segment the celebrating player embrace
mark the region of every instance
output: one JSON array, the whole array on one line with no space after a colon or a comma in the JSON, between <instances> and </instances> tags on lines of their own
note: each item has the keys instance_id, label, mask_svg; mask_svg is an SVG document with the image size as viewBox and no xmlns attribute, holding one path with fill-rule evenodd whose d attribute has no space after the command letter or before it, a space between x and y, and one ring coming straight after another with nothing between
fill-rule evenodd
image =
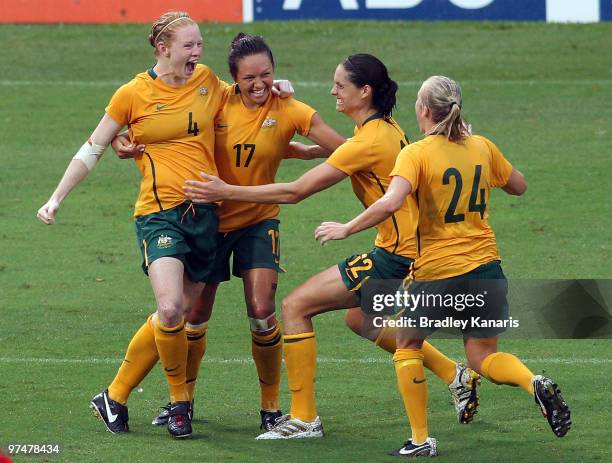
<instances>
[{"instance_id":1,"label":"celebrating player embrace","mask_svg":"<svg viewBox=\"0 0 612 463\"><path fill-rule=\"evenodd\" d=\"M353 119L356 125L354 136L332 153L326 161L306 173L294 182L254 186L231 185L214 176L204 175L210 182L189 181L187 190L195 201L238 200L266 203L296 203L349 177L356 195L366 207L383 196L389 183L389 176L399 150L408 144L405 134L391 116L396 100L397 85L389 76L385 65L373 55L356 54L350 56L337 66L332 94L336 99L336 109ZM393 216L379 224L374 249L368 253L356 254L316 275L294 290L283 300L282 309L285 360L292 397L290 414L277 421L274 428L257 439L283 439L321 437L324 433L315 402L316 341L311 318L316 315L333 310L354 308L360 305L360 291L364 282L370 278L387 279L401 279L406 275L416 255L416 230L417 210L414 198L407 198ZM424 348L427 366L451 388L461 422L469 422L477 407L476 385L479 378L473 371L459 366L426 342ZM320 150L317 146L294 145L294 149L307 153ZM395 350L395 342L385 342L386 347Z\"/></svg>"}]
</instances>

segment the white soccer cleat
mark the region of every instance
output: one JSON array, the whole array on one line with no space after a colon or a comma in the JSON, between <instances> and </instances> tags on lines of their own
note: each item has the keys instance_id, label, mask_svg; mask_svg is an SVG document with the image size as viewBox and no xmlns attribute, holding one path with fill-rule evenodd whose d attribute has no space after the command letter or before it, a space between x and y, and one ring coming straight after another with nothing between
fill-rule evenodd
<instances>
[{"instance_id":1,"label":"white soccer cleat","mask_svg":"<svg viewBox=\"0 0 612 463\"><path fill-rule=\"evenodd\" d=\"M477 412L479 404L477 392L477 386L481 381L480 376L474 371L466 367L462 364L457 364L456 369L456 374L454 379L448 387L454 402L459 423L466 424L471 422Z\"/></svg>"},{"instance_id":2,"label":"white soccer cleat","mask_svg":"<svg viewBox=\"0 0 612 463\"><path fill-rule=\"evenodd\" d=\"M321 420L318 416L311 422L305 422L297 418L293 418L289 415L284 415L278 419L273 429L257 436L256 440L298 439L309 438L320 438L324 436Z\"/></svg>"}]
</instances>

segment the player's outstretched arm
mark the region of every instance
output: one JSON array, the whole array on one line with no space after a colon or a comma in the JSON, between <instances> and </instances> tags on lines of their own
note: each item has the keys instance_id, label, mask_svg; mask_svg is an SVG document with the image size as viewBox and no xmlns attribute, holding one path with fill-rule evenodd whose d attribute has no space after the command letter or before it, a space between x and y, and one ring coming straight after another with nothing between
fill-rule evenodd
<instances>
[{"instance_id":1,"label":"player's outstretched arm","mask_svg":"<svg viewBox=\"0 0 612 463\"><path fill-rule=\"evenodd\" d=\"M526 192L527 188L527 183L524 176L521 172L514 168L513 168L508 181L502 188L505 192L511 195L521 196Z\"/></svg>"},{"instance_id":2,"label":"player's outstretched arm","mask_svg":"<svg viewBox=\"0 0 612 463\"><path fill-rule=\"evenodd\" d=\"M322 245L331 240L339 240L344 239L351 235L376 225L388 218L395 212L400 209L406 198L412 191L412 186L410 182L402 177L398 176L394 176L386 193L363 212L352 220L345 224L333 222L323 222L315 231L315 237Z\"/></svg>"},{"instance_id":3,"label":"player's outstretched arm","mask_svg":"<svg viewBox=\"0 0 612 463\"><path fill-rule=\"evenodd\" d=\"M82 182L94 167L106 148L122 127L106 114L105 114L88 140L75 155L69 164L63 176L55 190L49 199L37 212L37 217L43 222L49 225L53 224L60 205L65 198L78 184Z\"/></svg>"},{"instance_id":4,"label":"player's outstretched arm","mask_svg":"<svg viewBox=\"0 0 612 463\"><path fill-rule=\"evenodd\" d=\"M318 145L313 145L310 149L311 155L310 159L319 158L326 158L345 142L346 138L341 135L328 125L318 113L315 113L312 118L311 123L311 127L307 137Z\"/></svg>"},{"instance_id":5,"label":"player's outstretched arm","mask_svg":"<svg viewBox=\"0 0 612 463\"><path fill-rule=\"evenodd\" d=\"M203 173L201 175L205 182L188 180L184 189L187 195L196 203L202 203L227 200L274 204L295 204L317 192L325 189L343 180L347 175L338 169L327 164L323 163L311 169L295 181L288 183L281 183L253 186L240 186L228 184L219 178Z\"/></svg>"},{"instance_id":6,"label":"player's outstretched arm","mask_svg":"<svg viewBox=\"0 0 612 463\"><path fill-rule=\"evenodd\" d=\"M308 145L298 142L291 142L288 147L285 158L290 158L308 160L319 158L326 158L341 145L347 140L345 138L324 122L323 118L317 112L312 116L310 129L307 137L317 144L313 145Z\"/></svg>"}]
</instances>

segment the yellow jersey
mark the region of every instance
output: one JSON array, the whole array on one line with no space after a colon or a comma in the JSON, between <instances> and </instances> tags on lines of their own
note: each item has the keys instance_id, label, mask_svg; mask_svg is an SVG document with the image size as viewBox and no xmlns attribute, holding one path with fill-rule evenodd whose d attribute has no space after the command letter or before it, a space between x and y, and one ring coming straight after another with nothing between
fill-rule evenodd
<instances>
[{"instance_id":1,"label":"yellow jersey","mask_svg":"<svg viewBox=\"0 0 612 463\"><path fill-rule=\"evenodd\" d=\"M213 71L204 65L197 65L193 75L183 87L173 87L164 83L152 69L142 73L116 91L106 109L106 113L121 126L127 125L131 142L146 145L145 152L134 157L136 164L142 175L139 194L135 207L134 217L157 212L174 207L187 199L182 187L187 179L199 179L201 171L214 175L218 174L214 162L214 120L221 106L227 85L217 77Z\"/></svg>"},{"instance_id":2,"label":"yellow jersey","mask_svg":"<svg viewBox=\"0 0 612 463\"><path fill-rule=\"evenodd\" d=\"M379 114L375 114L366 120L361 128L355 128L354 136L334 151L326 162L330 165L340 170L350 177L354 193L366 209L385 194L390 182L390 175L400 150L409 143L402 129L392 118L388 122ZM375 245L391 253L410 258L416 258L416 241L415 237L418 215L416 200L409 195L401 208L389 218L377 225L377 233Z\"/></svg>"},{"instance_id":3,"label":"yellow jersey","mask_svg":"<svg viewBox=\"0 0 612 463\"><path fill-rule=\"evenodd\" d=\"M312 118L316 111L309 106L292 98L281 98L271 95L263 106L255 109L249 109L243 104L238 86L234 85L228 90L229 94L215 122L215 149L214 156L219 175L226 182L237 185L263 185L275 182L275 175L289 143L296 132L304 136L308 135ZM279 205L231 201L223 201L220 206L219 212L220 224L219 231L224 233L242 228L261 221L278 217L279 213Z\"/></svg>"},{"instance_id":4,"label":"yellow jersey","mask_svg":"<svg viewBox=\"0 0 612 463\"><path fill-rule=\"evenodd\" d=\"M418 202L419 216L417 233L419 254L414 266L414 278L425 280L436 280L464 274L487 262L500 259L494 233L489 224L487 208L491 188L506 186L513 168L494 143L482 136L472 135L460 143L450 142L444 135L431 135L402 149L391 175L401 176L411 183L414 196Z\"/></svg>"}]
</instances>

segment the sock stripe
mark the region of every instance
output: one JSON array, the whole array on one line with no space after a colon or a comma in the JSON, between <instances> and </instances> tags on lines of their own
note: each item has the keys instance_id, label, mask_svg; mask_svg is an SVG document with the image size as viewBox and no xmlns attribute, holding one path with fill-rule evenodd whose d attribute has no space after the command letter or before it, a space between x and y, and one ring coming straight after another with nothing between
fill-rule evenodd
<instances>
[{"instance_id":1,"label":"sock stripe","mask_svg":"<svg viewBox=\"0 0 612 463\"><path fill-rule=\"evenodd\" d=\"M284 342L285 344L294 343L305 340L310 339L315 337L315 335L313 334L311 335L306 337L294 338L287 338L285 335Z\"/></svg>"},{"instance_id":2,"label":"sock stripe","mask_svg":"<svg viewBox=\"0 0 612 463\"><path fill-rule=\"evenodd\" d=\"M262 341L264 342L257 340L253 335L252 342L256 345L262 347L268 347L277 345L281 340L282 338L280 331L274 338L268 341Z\"/></svg>"},{"instance_id":3,"label":"sock stripe","mask_svg":"<svg viewBox=\"0 0 612 463\"><path fill-rule=\"evenodd\" d=\"M184 328L184 324L182 324L177 327L166 328L160 324L158 324L158 326L159 330L166 334L176 334L181 332Z\"/></svg>"},{"instance_id":4,"label":"sock stripe","mask_svg":"<svg viewBox=\"0 0 612 463\"><path fill-rule=\"evenodd\" d=\"M199 334L187 334L187 337L188 341L196 341L206 336L206 335L205 331L204 333L197 335Z\"/></svg>"}]
</instances>

